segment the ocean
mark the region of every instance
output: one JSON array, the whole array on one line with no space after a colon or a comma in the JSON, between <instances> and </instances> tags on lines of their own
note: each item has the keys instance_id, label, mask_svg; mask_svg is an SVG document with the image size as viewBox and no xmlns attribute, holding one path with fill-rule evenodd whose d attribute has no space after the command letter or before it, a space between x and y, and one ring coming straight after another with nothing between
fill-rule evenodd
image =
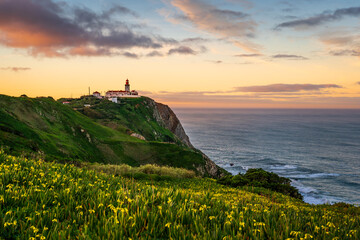
<instances>
[{"instance_id":1,"label":"ocean","mask_svg":"<svg viewBox=\"0 0 360 240\"><path fill-rule=\"evenodd\" d=\"M261 168L291 179L292 185L296 187L304 197L304 201L313 204L344 202L360 205L360 110L354 110L302 109L296 110L282 109L174 109L193 145L205 153L217 164L233 174L244 173L250 168Z\"/></svg>"}]
</instances>

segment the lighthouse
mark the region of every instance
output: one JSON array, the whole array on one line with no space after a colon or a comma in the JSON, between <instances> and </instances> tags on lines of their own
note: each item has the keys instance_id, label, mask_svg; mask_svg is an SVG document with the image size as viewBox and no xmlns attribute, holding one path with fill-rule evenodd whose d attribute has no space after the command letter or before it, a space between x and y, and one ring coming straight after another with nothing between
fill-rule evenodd
<instances>
[{"instance_id":1,"label":"lighthouse","mask_svg":"<svg viewBox=\"0 0 360 240\"><path fill-rule=\"evenodd\" d=\"M125 90L126 92L130 92L130 86L129 81L127 78L125 86Z\"/></svg>"},{"instance_id":2,"label":"lighthouse","mask_svg":"<svg viewBox=\"0 0 360 240\"><path fill-rule=\"evenodd\" d=\"M105 97L110 100L113 98L135 98L140 97L137 91L134 90L130 91L130 86L129 81L127 78L125 85L125 90L111 90L107 91ZM94 94L96 94L95 92Z\"/></svg>"}]
</instances>

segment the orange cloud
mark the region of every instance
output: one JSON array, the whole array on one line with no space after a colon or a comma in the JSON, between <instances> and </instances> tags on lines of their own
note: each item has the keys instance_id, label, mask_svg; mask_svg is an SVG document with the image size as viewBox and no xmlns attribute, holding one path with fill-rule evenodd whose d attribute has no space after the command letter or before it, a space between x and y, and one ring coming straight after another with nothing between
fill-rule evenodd
<instances>
[{"instance_id":1,"label":"orange cloud","mask_svg":"<svg viewBox=\"0 0 360 240\"><path fill-rule=\"evenodd\" d=\"M190 21L192 23L198 28L222 38L229 38L230 42L243 49L250 52L258 52L260 46L248 40L254 37L257 23L249 18L248 14L237 11L220 9L210 4L200 0L173 0L171 4L183 12L184 16L180 17L184 20Z\"/></svg>"},{"instance_id":2,"label":"orange cloud","mask_svg":"<svg viewBox=\"0 0 360 240\"><path fill-rule=\"evenodd\" d=\"M320 42L324 44L329 50L329 54L333 56L354 56L359 57L360 55L360 35L357 35L349 32L343 31L334 31L336 32L332 32L324 34L319 38Z\"/></svg>"},{"instance_id":3,"label":"orange cloud","mask_svg":"<svg viewBox=\"0 0 360 240\"><path fill-rule=\"evenodd\" d=\"M6 25L0 25L0 31L4 37L0 40L3 45L18 48L41 47L68 45L70 44L70 39L66 39L63 35L55 34L50 34L36 27L30 25L30 26L26 23L13 23Z\"/></svg>"},{"instance_id":4,"label":"orange cloud","mask_svg":"<svg viewBox=\"0 0 360 240\"><path fill-rule=\"evenodd\" d=\"M219 92L219 94L212 94L216 92L162 92L154 93L146 92L146 95L160 101L175 107L216 108L220 107L223 108L359 108L360 98L351 96L347 97L335 97L328 94L319 97L319 93L313 94L308 94L296 92L297 93L277 93L278 95L260 92L252 94L238 95L227 94L224 92Z\"/></svg>"},{"instance_id":5,"label":"orange cloud","mask_svg":"<svg viewBox=\"0 0 360 240\"><path fill-rule=\"evenodd\" d=\"M129 10L120 6L116 6L100 14L94 13L89 10L76 8L65 11L63 5L55 3L51 0L0 0L0 44L10 47L28 49L31 54L36 55L42 55L50 57L55 57L72 55L91 56L96 56L111 55L115 53L119 55L123 55L121 50L135 47L153 49L161 48L162 39L144 35L133 32L125 23L117 21L111 17L115 14L130 14L135 15Z\"/></svg>"},{"instance_id":6,"label":"orange cloud","mask_svg":"<svg viewBox=\"0 0 360 240\"><path fill-rule=\"evenodd\" d=\"M7 70L15 72L23 71L27 71L32 69L31 68L25 67L4 67L0 68L0 70Z\"/></svg>"},{"instance_id":7,"label":"orange cloud","mask_svg":"<svg viewBox=\"0 0 360 240\"><path fill-rule=\"evenodd\" d=\"M239 87L235 88L235 91L240 92L277 92L275 93L282 92L289 92L310 91L314 91L329 88L342 88L341 86L334 84L317 84L319 85L313 84L270 84L272 85L259 86L255 86Z\"/></svg>"}]
</instances>

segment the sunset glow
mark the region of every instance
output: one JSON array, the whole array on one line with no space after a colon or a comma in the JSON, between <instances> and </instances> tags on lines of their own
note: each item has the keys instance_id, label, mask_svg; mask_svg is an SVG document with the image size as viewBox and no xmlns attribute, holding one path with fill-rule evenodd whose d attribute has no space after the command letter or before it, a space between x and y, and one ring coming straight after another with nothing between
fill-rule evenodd
<instances>
[{"instance_id":1,"label":"sunset glow","mask_svg":"<svg viewBox=\"0 0 360 240\"><path fill-rule=\"evenodd\" d=\"M358 0L333 1L233 0L213 1L197 0L132 1L98 0L85 1L75 0L56 1L52 0L0 0L0 94L17 96L24 94L29 96L78 97L88 93L88 86L93 91L105 92L110 89L123 89L126 79L130 79L131 87L144 96L148 96L173 107L208 108L360 108L360 6Z\"/></svg>"}]
</instances>

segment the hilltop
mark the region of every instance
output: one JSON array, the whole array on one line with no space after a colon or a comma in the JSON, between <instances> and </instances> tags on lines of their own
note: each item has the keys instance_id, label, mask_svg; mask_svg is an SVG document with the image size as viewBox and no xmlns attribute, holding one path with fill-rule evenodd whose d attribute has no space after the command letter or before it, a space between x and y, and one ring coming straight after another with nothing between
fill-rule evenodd
<instances>
[{"instance_id":1,"label":"hilltop","mask_svg":"<svg viewBox=\"0 0 360 240\"><path fill-rule=\"evenodd\" d=\"M40 156L47 160L55 160L61 162L91 162L121 164L127 164L131 166L138 166L150 163L154 164L185 168L193 171L202 176L218 177L226 173L201 152L192 146L179 121L176 116L170 108L145 97L122 100L120 104L114 103L104 99L100 100L94 97L89 97L68 100L70 104L62 104L63 99L56 101L50 97L31 98L25 97L11 97L0 94L0 144L6 152L17 155ZM84 107L85 103L89 107Z\"/></svg>"},{"instance_id":2,"label":"hilltop","mask_svg":"<svg viewBox=\"0 0 360 240\"><path fill-rule=\"evenodd\" d=\"M156 102L148 97L130 98L123 98L116 104L110 101L104 99L100 99L90 96L89 96L78 99L59 99L58 102L66 102L70 107L94 120L100 124L125 133L130 134L134 133L139 134L149 141L169 142L187 146L193 148L188 137L185 132L180 122L174 112L166 105Z\"/></svg>"}]
</instances>

